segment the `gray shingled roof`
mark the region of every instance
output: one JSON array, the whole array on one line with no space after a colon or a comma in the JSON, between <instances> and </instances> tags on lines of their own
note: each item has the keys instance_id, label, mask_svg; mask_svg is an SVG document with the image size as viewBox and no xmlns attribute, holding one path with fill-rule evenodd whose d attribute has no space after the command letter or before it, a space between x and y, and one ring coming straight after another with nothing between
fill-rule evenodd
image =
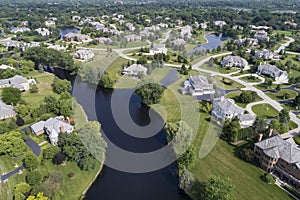
<instances>
[{"instance_id":1,"label":"gray shingled roof","mask_svg":"<svg viewBox=\"0 0 300 200\"><path fill-rule=\"evenodd\" d=\"M209 83L207 78L206 76L198 75L193 75L195 76L190 76L190 82L192 83L192 87L195 89L204 89L209 88L213 89L213 84L211 84Z\"/></svg>"},{"instance_id":2,"label":"gray shingled roof","mask_svg":"<svg viewBox=\"0 0 300 200\"><path fill-rule=\"evenodd\" d=\"M45 125L45 122L44 121L40 121L36 123L30 126L30 127L34 133L36 133L43 130Z\"/></svg>"},{"instance_id":3,"label":"gray shingled roof","mask_svg":"<svg viewBox=\"0 0 300 200\"><path fill-rule=\"evenodd\" d=\"M226 113L231 114L243 114L244 110L244 109L236 105L233 99L221 98L217 99L216 99L214 103L216 103L221 110L226 111Z\"/></svg>"},{"instance_id":4,"label":"gray shingled roof","mask_svg":"<svg viewBox=\"0 0 300 200\"><path fill-rule=\"evenodd\" d=\"M13 107L5 104L2 100L1 98L0 100L0 119L4 119L9 117L12 116L16 115L16 113L13 109Z\"/></svg>"},{"instance_id":5,"label":"gray shingled roof","mask_svg":"<svg viewBox=\"0 0 300 200\"><path fill-rule=\"evenodd\" d=\"M255 145L263 150L265 154L272 158L280 158L284 160L289 163L293 163L298 164L300 163L300 148L296 145L294 141L292 141L293 139L286 140L282 139L280 135L276 135L274 136L266 139L260 142L256 143L255 144Z\"/></svg>"},{"instance_id":6,"label":"gray shingled roof","mask_svg":"<svg viewBox=\"0 0 300 200\"><path fill-rule=\"evenodd\" d=\"M274 65L273 65L266 63L267 64L263 64L259 65L258 69L259 67L259 70L269 71L267 72L274 74L275 77L281 76L283 74L287 76L289 74L285 71L281 70Z\"/></svg>"}]
</instances>

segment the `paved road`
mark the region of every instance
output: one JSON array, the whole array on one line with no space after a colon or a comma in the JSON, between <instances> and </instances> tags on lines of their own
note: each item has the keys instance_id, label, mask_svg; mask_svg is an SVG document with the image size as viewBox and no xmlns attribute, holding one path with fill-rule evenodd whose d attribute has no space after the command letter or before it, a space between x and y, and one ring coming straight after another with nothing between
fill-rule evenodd
<instances>
[{"instance_id":1,"label":"paved road","mask_svg":"<svg viewBox=\"0 0 300 200\"><path fill-rule=\"evenodd\" d=\"M7 179L16 174L21 170L23 170L25 167L23 165L10 172L4 175L0 176L0 183L3 181L7 180Z\"/></svg>"},{"instance_id":2,"label":"paved road","mask_svg":"<svg viewBox=\"0 0 300 200\"><path fill-rule=\"evenodd\" d=\"M274 52L278 53L282 50L283 50L290 45L290 43L294 42L295 40L291 37L286 37L288 36L284 37L288 39L289 40L285 43L280 45L280 47Z\"/></svg>"}]
</instances>

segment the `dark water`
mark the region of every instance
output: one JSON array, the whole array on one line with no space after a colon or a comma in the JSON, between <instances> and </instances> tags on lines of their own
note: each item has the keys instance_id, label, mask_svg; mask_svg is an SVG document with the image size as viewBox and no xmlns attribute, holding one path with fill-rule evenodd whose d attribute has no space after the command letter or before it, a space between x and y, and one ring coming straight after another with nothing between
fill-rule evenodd
<instances>
[{"instance_id":1,"label":"dark water","mask_svg":"<svg viewBox=\"0 0 300 200\"><path fill-rule=\"evenodd\" d=\"M205 36L206 40L207 38L207 43L201 45L197 47L196 47L188 52L188 54L191 54L196 51L206 50L210 50L215 49L219 46L223 47L222 46L222 41L230 40L232 38L228 37L222 37L222 34L218 35L214 34L210 34Z\"/></svg>"},{"instance_id":2,"label":"dark water","mask_svg":"<svg viewBox=\"0 0 300 200\"><path fill-rule=\"evenodd\" d=\"M62 38L69 33L78 33L80 30L77 28L61 28L60 31L60 38Z\"/></svg>"},{"instance_id":3,"label":"dark water","mask_svg":"<svg viewBox=\"0 0 300 200\"><path fill-rule=\"evenodd\" d=\"M86 194L86 200L117 200L121 199L130 200L178 200L189 199L178 189L178 180L177 165L174 163L166 167L157 171L146 173L128 173L116 170L106 166L103 169L100 175ZM162 129L159 133L152 137L145 139L132 137L125 133L118 127L113 118L111 108L110 109L112 90L97 89L95 95L95 90L90 86L78 80L74 85L76 86L76 92L73 93L78 101L84 109L90 120L97 120L101 123L103 132L113 143L122 148L134 152L146 152L158 149L166 145L166 140L165 131ZM134 122L142 126L147 125L150 121L148 114L148 108L141 106L140 99L136 96L132 96L130 100L130 114ZM130 89L119 89L115 92L126 93L131 92ZM107 156L110 160L109 155L110 148L108 146ZM95 106L93 106L93 99L90 98L95 96ZM155 120L162 120L158 114ZM119 103L122 104L123 100L119 98ZM94 114L94 110L96 110L96 115Z\"/></svg>"}]
</instances>

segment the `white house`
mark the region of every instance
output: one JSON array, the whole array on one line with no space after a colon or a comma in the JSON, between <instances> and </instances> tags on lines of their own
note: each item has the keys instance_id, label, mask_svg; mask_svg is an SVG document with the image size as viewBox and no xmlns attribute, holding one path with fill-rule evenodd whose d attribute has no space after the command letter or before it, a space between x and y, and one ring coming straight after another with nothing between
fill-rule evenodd
<instances>
[{"instance_id":1,"label":"white house","mask_svg":"<svg viewBox=\"0 0 300 200\"><path fill-rule=\"evenodd\" d=\"M276 54L270 51L266 50L260 50L256 51L254 56L256 59L263 58L265 60L276 59L280 59L279 55Z\"/></svg>"},{"instance_id":2,"label":"white house","mask_svg":"<svg viewBox=\"0 0 300 200\"><path fill-rule=\"evenodd\" d=\"M257 31L254 36L255 39L263 41L269 41L269 38L267 32L263 30L259 31Z\"/></svg>"},{"instance_id":3,"label":"white house","mask_svg":"<svg viewBox=\"0 0 300 200\"><path fill-rule=\"evenodd\" d=\"M224 120L233 119L233 118L243 114L244 113L244 109L236 105L234 100L226 98L223 96L219 98L215 98L213 102L213 106L212 115L219 120Z\"/></svg>"},{"instance_id":4,"label":"white house","mask_svg":"<svg viewBox=\"0 0 300 200\"><path fill-rule=\"evenodd\" d=\"M15 28L12 28L11 31L12 33L16 33L21 32L21 33L25 32L30 31L30 28L25 28L27 27L23 28L25 27L17 28L19 27Z\"/></svg>"},{"instance_id":5,"label":"white house","mask_svg":"<svg viewBox=\"0 0 300 200\"><path fill-rule=\"evenodd\" d=\"M141 41L142 39L142 37L138 35L133 34L129 35L128 35L123 38L129 42L137 41Z\"/></svg>"},{"instance_id":6,"label":"white house","mask_svg":"<svg viewBox=\"0 0 300 200\"><path fill-rule=\"evenodd\" d=\"M221 65L225 66L234 67L246 68L248 66L248 62L244 59L238 56L227 56L223 58L221 62Z\"/></svg>"},{"instance_id":7,"label":"white house","mask_svg":"<svg viewBox=\"0 0 300 200\"><path fill-rule=\"evenodd\" d=\"M189 38L189 40L192 36L192 32L193 28L191 26L187 25L183 27L182 27L180 35L181 38Z\"/></svg>"},{"instance_id":8,"label":"white house","mask_svg":"<svg viewBox=\"0 0 300 200\"><path fill-rule=\"evenodd\" d=\"M56 24L56 22L52 20L48 20L44 22L47 27L55 26Z\"/></svg>"},{"instance_id":9,"label":"white house","mask_svg":"<svg viewBox=\"0 0 300 200\"><path fill-rule=\"evenodd\" d=\"M185 94L190 94L193 96L200 96L206 94L214 94L215 92L213 85L214 84L210 84L206 76L198 75L193 75L195 76L190 76L189 79L184 82L184 88L182 89L182 93Z\"/></svg>"},{"instance_id":10,"label":"white house","mask_svg":"<svg viewBox=\"0 0 300 200\"><path fill-rule=\"evenodd\" d=\"M219 21L214 21L214 25L216 26L220 26L221 27L227 24L225 21L223 21L217 20Z\"/></svg>"},{"instance_id":11,"label":"white house","mask_svg":"<svg viewBox=\"0 0 300 200\"><path fill-rule=\"evenodd\" d=\"M127 76L125 75L129 76L133 76L137 77L142 74L147 74L148 69L142 65L140 64L134 64L128 67L124 67L122 71L122 75Z\"/></svg>"},{"instance_id":12,"label":"white house","mask_svg":"<svg viewBox=\"0 0 300 200\"><path fill-rule=\"evenodd\" d=\"M0 88L11 87L19 89L21 91L28 91L30 88L30 84L36 84L36 83L34 79L31 79L29 80L19 75L15 75L15 76L11 78L5 79L0 80Z\"/></svg>"},{"instance_id":13,"label":"white house","mask_svg":"<svg viewBox=\"0 0 300 200\"><path fill-rule=\"evenodd\" d=\"M62 117L58 117L54 118L50 118L46 121L41 121L30 126L30 129L34 135L40 135L44 133L45 132L49 137L50 143L55 146L56 144L57 146L58 142L59 133L71 133L74 131L74 127L71 125L65 122L64 122Z\"/></svg>"},{"instance_id":14,"label":"white house","mask_svg":"<svg viewBox=\"0 0 300 200\"><path fill-rule=\"evenodd\" d=\"M52 33L51 32L49 29L45 28L39 28L34 30L37 32L38 32L39 35L44 36L48 36Z\"/></svg>"},{"instance_id":15,"label":"white house","mask_svg":"<svg viewBox=\"0 0 300 200\"><path fill-rule=\"evenodd\" d=\"M274 78L276 82L288 83L288 73L285 71L281 70L274 65L268 64L269 63L259 64L257 74L263 74L268 75L273 78Z\"/></svg>"},{"instance_id":16,"label":"white house","mask_svg":"<svg viewBox=\"0 0 300 200\"><path fill-rule=\"evenodd\" d=\"M74 58L86 61L92 59L95 55L93 51L89 49L82 49L84 50L79 50L75 52L73 56L74 56Z\"/></svg>"},{"instance_id":17,"label":"white house","mask_svg":"<svg viewBox=\"0 0 300 200\"><path fill-rule=\"evenodd\" d=\"M1 64L0 67L0 69L4 69L2 70L9 69L15 69L13 67L3 64Z\"/></svg>"},{"instance_id":18,"label":"white house","mask_svg":"<svg viewBox=\"0 0 300 200\"><path fill-rule=\"evenodd\" d=\"M135 29L134 25L131 23L129 22L125 24L126 28L131 31L134 31Z\"/></svg>"},{"instance_id":19,"label":"white house","mask_svg":"<svg viewBox=\"0 0 300 200\"><path fill-rule=\"evenodd\" d=\"M154 55L155 54L164 53L162 54L167 54L167 49L164 44L154 44L152 48L150 50L150 54Z\"/></svg>"}]
</instances>

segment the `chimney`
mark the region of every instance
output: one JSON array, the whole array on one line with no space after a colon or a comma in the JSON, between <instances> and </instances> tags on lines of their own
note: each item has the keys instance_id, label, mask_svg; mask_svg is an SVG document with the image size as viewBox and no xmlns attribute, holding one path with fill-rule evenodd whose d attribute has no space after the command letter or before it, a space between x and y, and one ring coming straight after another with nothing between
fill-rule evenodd
<instances>
[{"instance_id":1,"label":"chimney","mask_svg":"<svg viewBox=\"0 0 300 200\"><path fill-rule=\"evenodd\" d=\"M263 134L259 134L259 137L258 142L260 142L262 140Z\"/></svg>"},{"instance_id":2,"label":"chimney","mask_svg":"<svg viewBox=\"0 0 300 200\"><path fill-rule=\"evenodd\" d=\"M269 137L271 137L273 133L273 129L270 129L269 133Z\"/></svg>"},{"instance_id":3,"label":"chimney","mask_svg":"<svg viewBox=\"0 0 300 200\"><path fill-rule=\"evenodd\" d=\"M60 126L60 132L63 133L65 132L64 127L65 126Z\"/></svg>"}]
</instances>

